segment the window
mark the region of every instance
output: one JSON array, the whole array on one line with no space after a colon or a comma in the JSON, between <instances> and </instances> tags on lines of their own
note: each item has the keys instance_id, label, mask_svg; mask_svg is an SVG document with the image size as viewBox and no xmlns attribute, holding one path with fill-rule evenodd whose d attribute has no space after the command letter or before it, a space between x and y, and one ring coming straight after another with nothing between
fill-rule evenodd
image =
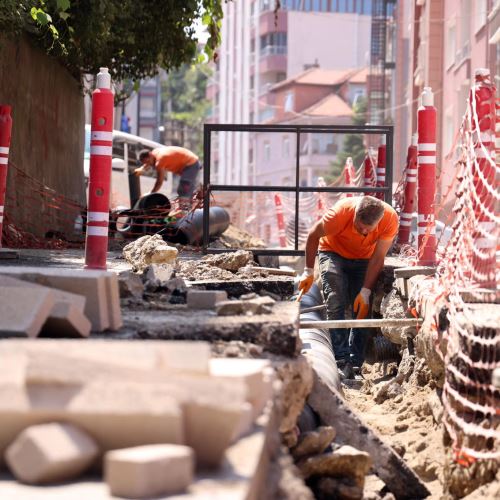
<instances>
[{"instance_id":1,"label":"window","mask_svg":"<svg viewBox=\"0 0 500 500\"><path fill-rule=\"evenodd\" d=\"M477 32L486 24L488 12L487 9L487 0L475 0L474 31Z\"/></svg>"},{"instance_id":2,"label":"window","mask_svg":"<svg viewBox=\"0 0 500 500\"><path fill-rule=\"evenodd\" d=\"M453 64L455 60L456 46L456 27L453 21L453 24L449 24L446 35L446 48L445 65L447 69Z\"/></svg>"},{"instance_id":3,"label":"window","mask_svg":"<svg viewBox=\"0 0 500 500\"><path fill-rule=\"evenodd\" d=\"M470 36L471 20L469 15L461 15L460 43L458 50L460 52L459 57L459 61L460 61L469 56L470 50ZM471 4L470 0L461 0L461 9L460 11L462 14L471 12Z\"/></svg>"},{"instance_id":4,"label":"window","mask_svg":"<svg viewBox=\"0 0 500 500\"><path fill-rule=\"evenodd\" d=\"M264 142L264 160L267 162L271 161L270 160L271 154L271 148L269 142L265 141L267 142Z\"/></svg>"},{"instance_id":5,"label":"window","mask_svg":"<svg viewBox=\"0 0 500 500\"><path fill-rule=\"evenodd\" d=\"M289 158L290 156L290 142L289 137L283 137L282 146L282 157L285 158Z\"/></svg>"},{"instance_id":6,"label":"window","mask_svg":"<svg viewBox=\"0 0 500 500\"><path fill-rule=\"evenodd\" d=\"M347 10L347 1L345 0L338 0L338 12L341 13L345 13Z\"/></svg>"},{"instance_id":7,"label":"window","mask_svg":"<svg viewBox=\"0 0 500 500\"><path fill-rule=\"evenodd\" d=\"M454 134L454 123L452 114L451 110L446 112L445 117L444 143L443 153L446 155L451 150Z\"/></svg>"},{"instance_id":8,"label":"window","mask_svg":"<svg viewBox=\"0 0 500 500\"><path fill-rule=\"evenodd\" d=\"M284 107L284 111L287 112L293 112L294 108L294 93L292 92L288 92L285 97Z\"/></svg>"}]
</instances>

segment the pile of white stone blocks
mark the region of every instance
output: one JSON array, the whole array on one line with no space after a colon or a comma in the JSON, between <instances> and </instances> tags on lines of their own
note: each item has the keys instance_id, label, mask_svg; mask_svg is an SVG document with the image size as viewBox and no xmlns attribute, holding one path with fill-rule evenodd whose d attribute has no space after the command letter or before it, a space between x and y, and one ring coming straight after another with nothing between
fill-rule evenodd
<instances>
[{"instance_id":1,"label":"pile of white stone blocks","mask_svg":"<svg viewBox=\"0 0 500 500\"><path fill-rule=\"evenodd\" d=\"M0 341L0 362L2 369L0 380L0 468L6 466L19 482L35 485L74 480L89 470L102 471L110 495L129 498L147 498L184 492L197 498L203 480L196 480L196 471L221 470L230 458L230 481L236 498L252 498L249 492L262 468L268 436L265 431L256 441L256 428L270 428L274 371L267 360L257 359L211 358L209 344L202 342L51 339L9 339ZM235 493L235 471L250 460L253 465L244 473L249 477L242 496ZM246 443L247 448L236 453L237 443Z\"/></svg>"},{"instance_id":2,"label":"pile of white stone blocks","mask_svg":"<svg viewBox=\"0 0 500 500\"><path fill-rule=\"evenodd\" d=\"M118 278L114 273L106 271L32 267L0 266L0 337L27 337L32 338L40 336L59 337L88 337L91 331L100 332L107 330L117 330L123 325L120 308Z\"/></svg>"}]
</instances>

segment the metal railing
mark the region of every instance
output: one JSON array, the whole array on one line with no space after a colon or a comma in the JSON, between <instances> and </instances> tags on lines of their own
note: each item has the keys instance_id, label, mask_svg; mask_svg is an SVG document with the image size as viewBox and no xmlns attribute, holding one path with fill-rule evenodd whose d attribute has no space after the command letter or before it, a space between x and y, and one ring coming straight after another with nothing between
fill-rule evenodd
<instances>
[{"instance_id":1,"label":"metal railing","mask_svg":"<svg viewBox=\"0 0 500 500\"><path fill-rule=\"evenodd\" d=\"M373 193L384 192L385 202L392 204L393 162L393 126L368 126L286 125L217 124L216 124L204 124L204 165L203 234L202 245L203 253L218 253L225 252L231 249L221 249L209 248L209 213L211 193L215 191L236 192L295 192L294 250L279 248L261 248L253 250L255 254L266 255L303 255L304 251L298 249L299 235L299 218L300 214L299 199L301 193ZM385 136L386 150L386 165L385 182L383 187L368 186L364 187L313 187L300 185L300 161L302 157L300 150L300 135L307 133L364 134ZM211 134L218 132L282 133L295 134L296 140L295 186L282 186L211 184Z\"/></svg>"}]
</instances>

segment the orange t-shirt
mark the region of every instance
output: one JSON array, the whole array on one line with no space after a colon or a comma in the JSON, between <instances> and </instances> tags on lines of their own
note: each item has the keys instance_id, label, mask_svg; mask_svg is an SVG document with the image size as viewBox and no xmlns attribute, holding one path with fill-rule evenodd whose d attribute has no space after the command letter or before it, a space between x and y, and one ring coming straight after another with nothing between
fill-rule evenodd
<instances>
[{"instance_id":1,"label":"orange t-shirt","mask_svg":"<svg viewBox=\"0 0 500 500\"><path fill-rule=\"evenodd\" d=\"M361 235L354 227L355 210L359 197L352 197L343 199L336 203L322 218L324 228L326 235L320 239L319 246L319 250L324 251L334 252L348 259L369 259L372 255L375 249L376 243L380 240L392 240L398 232L398 217L396 212L391 206L384 202L384 215L374 230L365 236Z\"/></svg>"},{"instance_id":2,"label":"orange t-shirt","mask_svg":"<svg viewBox=\"0 0 500 500\"><path fill-rule=\"evenodd\" d=\"M186 166L194 165L198 160L197 156L189 150L181 147L173 146L167 146L154 149L152 153L156 160L156 166L164 169L175 174L180 174Z\"/></svg>"}]
</instances>

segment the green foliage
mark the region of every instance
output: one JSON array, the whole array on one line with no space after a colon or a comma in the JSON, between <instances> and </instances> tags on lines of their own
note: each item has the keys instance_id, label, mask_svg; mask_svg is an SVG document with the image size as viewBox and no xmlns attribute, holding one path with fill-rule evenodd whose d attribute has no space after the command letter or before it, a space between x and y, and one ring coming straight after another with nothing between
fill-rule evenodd
<instances>
[{"instance_id":1,"label":"green foliage","mask_svg":"<svg viewBox=\"0 0 500 500\"><path fill-rule=\"evenodd\" d=\"M339 152L336 157L336 161L331 163L331 168L327 177L329 181L335 180L343 171L347 158L352 156L354 167L357 168L360 166L366 155L366 149L363 140L363 134L346 134L344 140L342 151ZM366 98L363 97L358 99L353 108L353 125L363 126L366 122L367 104Z\"/></svg>"},{"instance_id":2,"label":"green foliage","mask_svg":"<svg viewBox=\"0 0 500 500\"><path fill-rule=\"evenodd\" d=\"M155 75L160 67L168 70L196 60L199 52L194 23L200 20L207 28L210 37L207 42L205 52L208 57L213 57L220 38L220 23L222 16L222 0L2 0L3 7L0 11L0 31L18 37L22 31L28 32L39 46L62 63L79 82L83 73L97 74L100 66L107 66L115 83L129 79L135 82Z\"/></svg>"},{"instance_id":3,"label":"green foliage","mask_svg":"<svg viewBox=\"0 0 500 500\"><path fill-rule=\"evenodd\" d=\"M195 152L198 156L202 156L203 150L203 124L210 108L210 103L205 97L208 78L211 72L209 68L205 66L184 65L177 70L170 72L167 79L162 85L162 100L164 104L163 123L167 124L167 129L172 128L187 130L189 137L185 138L185 144L181 145L188 147Z\"/></svg>"}]
</instances>

